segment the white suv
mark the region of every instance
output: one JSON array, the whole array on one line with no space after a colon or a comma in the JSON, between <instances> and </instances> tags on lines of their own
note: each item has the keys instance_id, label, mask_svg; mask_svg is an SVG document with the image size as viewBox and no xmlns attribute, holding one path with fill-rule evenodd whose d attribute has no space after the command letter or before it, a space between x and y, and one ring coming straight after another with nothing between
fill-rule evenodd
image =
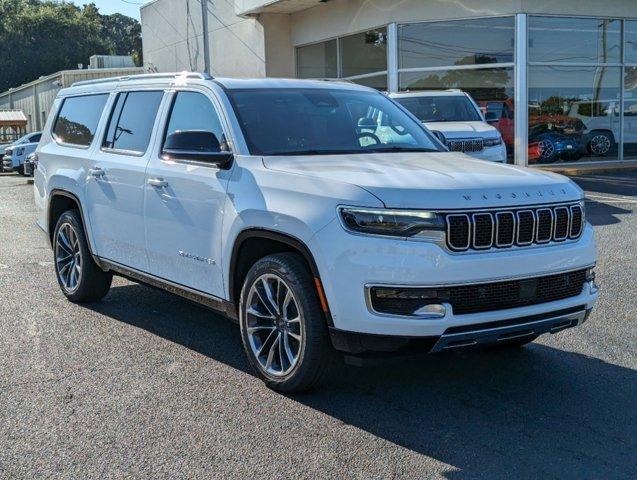
<instances>
[{"instance_id":1,"label":"white suv","mask_svg":"<svg viewBox=\"0 0 637 480\"><path fill-rule=\"evenodd\" d=\"M442 91L428 91L393 93L389 96L399 103L425 124L428 129L436 134L447 147L451 151L466 153L476 158L497 162L506 162L507 156L507 151L501 135L496 128L487 123L479 107L468 94L459 90L446 90Z\"/></svg>"},{"instance_id":2,"label":"white suv","mask_svg":"<svg viewBox=\"0 0 637 480\"><path fill-rule=\"evenodd\" d=\"M57 278L64 294L73 302L95 302L108 293L113 273L159 287L205 304L238 321L248 359L269 386L286 392L309 388L321 378L336 351L358 356L412 349L435 352L469 346L521 345L542 334L580 325L586 318L598 296L593 277L596 254L592 227L585 222L582 191L570 180L555 174L480 161L446 150L421 124L383 94L361 86L334 82L264 79L215 79L199 74L163 74L79 83L59 93L38 148L39 164L35 174L35 198L40 210L38 222L52 243ZM381 113L382 123L371 131L370 112Z\"/></svg>"}]
</instances>

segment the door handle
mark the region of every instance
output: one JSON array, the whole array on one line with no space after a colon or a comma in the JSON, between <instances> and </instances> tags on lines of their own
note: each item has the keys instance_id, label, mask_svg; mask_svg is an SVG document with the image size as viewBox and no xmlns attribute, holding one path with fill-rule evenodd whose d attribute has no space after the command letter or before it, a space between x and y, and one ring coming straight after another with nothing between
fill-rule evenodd
<instances>
[{"instance_id":1,"label":"door handle","mask_svg":"<svg viewBox=\"0 0 637 480\"><path fill-rule=\"evenodd\" d=\"M149 178L147 181L148 184L154 187L159 188L163 188L168 186L168 182L162 178Z\"/></svg>"},{"instance_id":2,"label":"door handle","mask_svg":"<svg viewBox=\"0 0 637 480\"><path fill-rule=\"evenodd\" d=\"M88 170L88 174L93 177L97 178L102 177L105 175L105 171L101 168L97 167L96 168L92 168Z\"/></svg>"}]
</instances>

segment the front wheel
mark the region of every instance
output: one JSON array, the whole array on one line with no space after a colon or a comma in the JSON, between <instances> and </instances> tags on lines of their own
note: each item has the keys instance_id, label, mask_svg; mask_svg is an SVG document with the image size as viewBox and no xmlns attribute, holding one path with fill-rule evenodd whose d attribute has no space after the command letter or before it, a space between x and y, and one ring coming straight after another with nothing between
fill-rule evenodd
<instances>
[{"instance_id":1,"label":"front wheel","mask_svg":"<svg viewBox=\"0 0 637 480\"><path fill-rule=\"evenodd\" d=\"M63 213L58 220L53 237L53 243L55 267L58 282L64 294L70 301L80 303L97 301L104 297L109 291L112 279L112 273L103 271L94 261L90 252L78 210L70 210Z\"/></svg>"},{"instance_id":2,"label":"front wheel","mask_svg":"<svg viewBox=\"0 0 637 480\"><path fill-rule=\"evenodd\" d=\"M296 253L281 253L267 256L256 262L248 273L242 289L240 304L240 323L242 340L248 359L259 375L269 387L282 392L297 392L309 389L322 380L331 362L333 352L330 345L327 327L319 302L312 277L302 258Z\"/></svg>"}]
</instances>

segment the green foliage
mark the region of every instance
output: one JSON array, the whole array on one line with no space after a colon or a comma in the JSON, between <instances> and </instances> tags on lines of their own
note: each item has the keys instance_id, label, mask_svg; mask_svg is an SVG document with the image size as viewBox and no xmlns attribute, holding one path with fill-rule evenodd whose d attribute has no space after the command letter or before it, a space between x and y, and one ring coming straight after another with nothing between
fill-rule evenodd
<instances>
[{"instance_id":1,"label":"green foliage","mask_svg":"<svg viewBox=\"0 0 637 480\"><path fill-rule=\"evenodd\" d=\"M88 65L90 56L95 54L116 55L132 55L138 65L141 65L141 25L135 20L120 14L102 15L93 3L80 8L73 4L48 0L0 0L0 91L34 80L43 75L47 75L63 69L76 69L78 64Z\"/></svg>"}]
</instances>

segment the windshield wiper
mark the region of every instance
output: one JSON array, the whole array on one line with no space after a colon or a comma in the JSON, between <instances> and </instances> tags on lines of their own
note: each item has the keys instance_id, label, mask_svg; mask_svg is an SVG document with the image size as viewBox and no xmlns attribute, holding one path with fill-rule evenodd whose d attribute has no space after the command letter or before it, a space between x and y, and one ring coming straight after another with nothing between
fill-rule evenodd
<instances>
[{"instance_id":1,"label":"windshield wiper","mask_svg":"<svg viewBox=\"0 0 637 480\"><path fill-rule=\"evenodd\" d=\"M373 153L396 152L439 152L440 150L432 148L420 147L409 147L391 146L393 147L379 148L375 148L365 149L363 153Z\"/></svg>"}]
</instances>

